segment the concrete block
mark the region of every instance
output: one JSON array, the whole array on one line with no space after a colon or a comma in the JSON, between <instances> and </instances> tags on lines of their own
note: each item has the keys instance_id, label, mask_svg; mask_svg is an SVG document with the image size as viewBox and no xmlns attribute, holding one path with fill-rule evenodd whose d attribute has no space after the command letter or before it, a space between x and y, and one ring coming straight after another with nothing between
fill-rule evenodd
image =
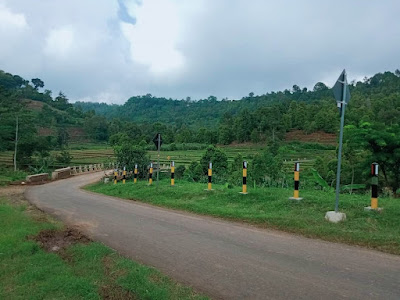
<instances>
[{"instance_id":1,"label":"concrete block","mask_svg":"<svg viewBox=\"0 0 400 300\"><path fill-rule=\"evenodd\" d=\"M336 223L346 220L346 214L344 213L332 211L328 211L325 216L325 219L329 221L329 222Z\"/></svg>"},{"instance_id":2,"label":"concrete block","mask_svg":"<svg viewBox=\"0 0 400 300\"><path fill-rule=\"evenodd\" d=\"M39 174L29 175L26 177L26 182L30 183L41 182L45 181L49 179L49 174L47 173L43 173Z\"/></svg>"},{"instance_id":3,"label":"concrete block","mask_svg":"<svg viewBox=\"0 0 400 300\"><path fill-rule=\"evenodd\" d=\"M300 201L304 199L302 198L301 198L289 197L289 200L298 201Z\"/></svg>"},{"instance_id":4,"label":"concrete block","mask_svg":"<svg viewBox=\"0 0 400 300\"><path fill-rule=\"evenodd\" d=\"M57 169L52 172L52 180L63 179L67 178L71 176L71 169L70 167L66 167L68 168Z\"/></svg>"},{"instance_id":5,"label":"concrete block","mask_svg":"<svg viewBox=\"0 0 400 300\"><path fill-rule=\"evenodd\" d=\"M384 209L382 208L378 208L374 209L370 207L372 206L367 206L369 207L366 207L365 206L364 211L371 211L380 212Z\"/></svg>"}]
</instances>

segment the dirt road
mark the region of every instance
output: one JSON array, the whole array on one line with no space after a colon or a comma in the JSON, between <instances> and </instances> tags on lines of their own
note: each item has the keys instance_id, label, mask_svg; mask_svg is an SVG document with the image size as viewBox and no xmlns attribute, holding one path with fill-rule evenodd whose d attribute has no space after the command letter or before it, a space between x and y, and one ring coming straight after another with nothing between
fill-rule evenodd
<instances>
[{"instance_id":1,"label":"dirt road","mask_svg":"<svg viewBox=\"0 0 400 300\"><path fill-rule=\"evenodd\" d=\"M400 257L355 247L314 240L270 230L263 230L240 224L158 208L143 204L85 192L80 187L99 178L102 173L94 173L26 189L26 198L41 208L57 216L69 225L77 225L90 236L108 245L134 260L153 266L183 283L188 284L214 298L233 299L400 299Z\"/></svg>"}]
</instances>

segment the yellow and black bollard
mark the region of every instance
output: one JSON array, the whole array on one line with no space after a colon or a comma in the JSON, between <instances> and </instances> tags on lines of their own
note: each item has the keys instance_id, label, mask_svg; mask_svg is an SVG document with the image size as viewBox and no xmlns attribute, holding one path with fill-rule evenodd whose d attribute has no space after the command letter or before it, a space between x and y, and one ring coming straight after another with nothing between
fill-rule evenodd
<instances>
[{"instance_id":1,"label":"yellow and black bollard","mask_svg":"<svg viewBox=\"0 0 400 300\"><path fill-rule=\"evenodd\" d=\"M299 181L300 163L298 162L296 162L294 168L294 193L293 197L288 198L291 200L295 200L299 201L303 199L299 197Z\"/></svg>"},{"instance_id":2,"label":"yellow and black bollard","mask_svg":"<svg viewBox=\"0 0 400 300\"><path fill-rule=\"evenodd\" d=\"M371 208L373 209L377 209L378 207L378 170L379 166L377 163L373 163L371 166L371 173L373 177L372 176L371 187L371 193L372 191L371 200Z\"/></svg>"},{"instance_id":3,"label":"yellow and black bollard","mask_svg":"<svg viewBox=\"0 0 400 300\"><path fill-rule=\"evenodd\" d=\"M139 165L135 164L134 173L134 183L137 183L138 170L138 166Z\"/></svg>"},{"instance_id":4,"label":"yellow and black bollard","mask_svg":"<svg viewBox=\"0 0 400 300\"><path fill-rule=\"evenodd\" d=\"M207 190L210 191L212 190L212 162L209 162L208 171L208 186Z\"/></svg>"},{"instance_id":5,"label":"yellow and black bollard","mask_svg":"<svg viewBox=\"0 0 400 300\"><path fill-rule=\"evenodd\" d=\"M152 179L153 173L153 163L150 163L149 176L149 185L152 185L153 181L153 177Z\"/></svg>"},{"instance_id":6,"label":"yellow and black bollard","mask_svg":"<svg viewBox=\"0 0 400 300\"><path fill-rule=\"evenodd\" d=\"M247 161L243 161L243 179L242 192L239 193L243 194L247 194Z\"/></svg>"},{"instance_id":7,"label":"yellow and black bollard","mask_svg":"<svg viewBox=\"0 0 400 300\"><path fill-rule=\"evenodd\" d=\"M382 210L382 208L378 208L378 171L379 167L378 163L372 163L371 168L371 176L372 174L371 183L371 206L365 208L365 210L369 210L380 211Z\"/></svg>"},{"instance_id":8,"label":"yellow and black bollard","mask_svg":"<svg viewBox=\"0 0 400 300\"><path fill-rule=\"evenodd\" d=\"M175 177L174 179L175 175L174 177L175 170L175 166L174 161L171 161L171 186L174 186L175 184Z\"/></svg>"},{"instance_id":9,"label":"yellow and black bollard","mask_svg":"<svg viewBox=\"0 0 400 300\"><path fill-rule=\"evenodd\" d=\"M118 172L118 171L116 168L114 171L114 184L117 184Z\"/></svg>"},{"instance_id":10,"label":"yellow and black bollard","mask_svg":"<svg viewBox=\"0 0 400 300\"><path fill-rule=\"evenodd\" d=\"M123 184L127 183L126 182L126 168L124 165L123 172Z\"/></svg>"}]
</instances>

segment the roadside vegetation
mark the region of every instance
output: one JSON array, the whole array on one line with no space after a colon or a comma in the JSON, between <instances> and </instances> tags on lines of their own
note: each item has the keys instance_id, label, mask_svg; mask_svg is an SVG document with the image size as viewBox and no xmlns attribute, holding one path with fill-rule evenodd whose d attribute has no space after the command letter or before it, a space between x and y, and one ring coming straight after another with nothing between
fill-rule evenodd
<instances>
[{"instance_id":1,"label":"roadside vegetation","mask_svg":"<svg viewBox=\"0 0 400 300\"><path fill-rule=\"evenodd\" d=\"M9 197L0 197L0 299L169 299L207 299L195 293L191 289L178 284L154 269L124 258L111 249L99 243L91 241L74 229L64 228L62 224L56 222L40 212L22 202L11 204Z\"/></svg>"}]
</instances>

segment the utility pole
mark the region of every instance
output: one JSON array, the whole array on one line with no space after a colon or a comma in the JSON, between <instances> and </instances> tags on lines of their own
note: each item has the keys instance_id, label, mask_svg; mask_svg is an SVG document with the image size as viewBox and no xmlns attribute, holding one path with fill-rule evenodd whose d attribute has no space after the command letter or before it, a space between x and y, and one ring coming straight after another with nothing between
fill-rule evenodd
<instances>
[{"instance_id":1,"label":"utility pole","mask_svg":"<svg viewBox=\"0 0 400 300\"><path fill-rule=\"evenodd\" d=\"M14 159L14 171L18 170L17 169L17 151L18 139L19 123L18 114L16 117L16 125L15 138L15 142Z\"/></svg>"},{"instance_id":2,"label":"utility pole","mask_svg":"<svg viewBox=\"0 0 400 300\"><path fill-rule=\"evenodd\" d=\"M161 140L161 136L159 132L158 135L157 139L158 147L158 154L157 171L157 185L158 187L159 177L160 161L160 154Z\"/></svg>"}]
</instances>

